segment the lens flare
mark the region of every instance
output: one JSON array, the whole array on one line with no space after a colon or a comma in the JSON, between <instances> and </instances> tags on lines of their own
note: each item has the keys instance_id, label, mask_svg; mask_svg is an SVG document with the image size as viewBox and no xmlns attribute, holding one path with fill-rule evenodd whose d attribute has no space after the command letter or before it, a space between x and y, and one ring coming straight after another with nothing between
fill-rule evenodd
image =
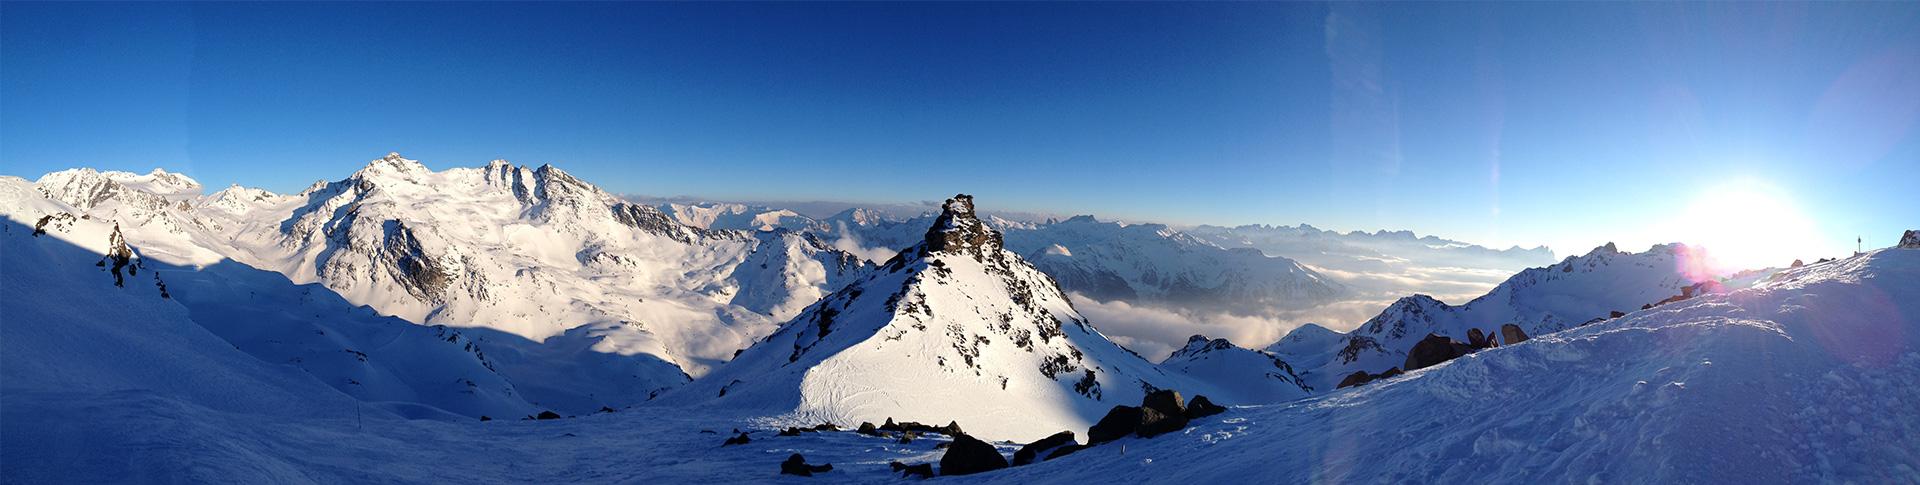
<instances>
[{"instance_id":1,"label":"lens flare","mask_svg":"<svg viewBox=\"0 0 1920 485\"><path fill-rule=\"evenodd\" d=\"M1821 256L1821 234L1814 222L1802 213L1787 194L1768 184L1747 180L1718 185L1701 192L1684 209L1665 225L1664 231L1693 247L1689 257L1700 267L1689 269L1721 275L1747 269L1788 266L1795 259Z\"/></svg>"}]
</instances>

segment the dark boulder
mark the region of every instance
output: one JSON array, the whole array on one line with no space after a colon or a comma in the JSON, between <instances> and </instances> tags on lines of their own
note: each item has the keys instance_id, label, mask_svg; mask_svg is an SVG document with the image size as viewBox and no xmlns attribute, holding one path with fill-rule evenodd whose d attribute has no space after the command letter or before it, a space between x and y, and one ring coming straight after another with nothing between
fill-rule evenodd
<instances>
[{"instance_id":1,"label":"dark boulder","mask_svg":"<svg viewBox=\"0 0 1920 485\"><path fill-rule=\"evenodd\" d=\"M1478 328L1471 328L1468 333L1468 345L1477 349L1491 347L1488 342L1487 335Z\"/></svg>"},{"instance_id":2,"label":"dark boulder","mask_svg":"<svg viewBox=\"0 0 1920 485\"><path fill-rule=\"evenodd\" d=\"M811 430L814 431L839 431L840 429L838 426L831 423L823 423L813 427Z\"/></svg>"},{"instance_id":3,"label":"dark boulder","mask_svg":"<svg viewBox=\"0 0 1920 485\"><path fill-rule=\"evenodd\" d=\"M1071 444L1056 448L1042 460L1050 460L1071 454L1089 447L1089 445Z\"/></svg>"},{"instance_id":4,"label":"dark boulder","mask_svg":"<svg viewBox=\"0 0 1920 485\"><path fill-rule=\"evenodd\" d=\"M1009 464L993 445L964 434L957 434L941 459L939 469L942 476L965 475L1007 468Z\"/></svg>"},{"instance_id":5,"label":"dark boulder","mask_svg":"<svg viewBox=\"0 0 1920 485\"><path fill-rule=\"evenodd\" d=\"M1517 325L1509 323L1501 326L1501 332L1502 340L1504 345L1510 345L1523 342L1529 339L1528 335Z\"/></svg>"},{"instance_id":6,"label":"dark boulder","mask_svg":"<svg viewBox=\"0 0 1920 485\"><path fill-rule=\"evenodd\" d=\"M1625 313L1618 311L1610 311L1608 319L1616 319L1626 315Z\"/></svg>"},{"instance_id":7,"label":"dark boulder","mask_svg":"<svg viewBox=\"0 0 1920 485\"><path fill-rule=\"evenodd\" d=\"M1375 376L1375 380L1389 378L1399 376L1405 373L1401 369L1396 367L1397 368L1390 368L1389 370Z\"/></svg>"},{"instance_id":8,"label":"dark boulder","mask_svg":"<svg viewBox=\"0 0 1920 485\"><path fill-rule=\"evenodd\" d=\"M739 445L747 444L751 441L747 433L743 432L736 436L726 439L722 446Z\"/></svg>"},{"instance_id":9,"label":"dark boulder","mask_svg":"<svg viewBox=\"0 0 1920 485\"><path fill-rule=\"evenodd\" d=\"M886 419L885 423L878 428L879 430L888 431L899 431L900 429L899 425L895 423L893 419L890 417Z\"/></svg>"},{"instance_id":10,"label":"dark boulder","mask_svg":"<svg viewBox=\"0 0 1920 485\"><path fill-rule=\"evenodd\" d=\"M917 476L921 478L932 478L934 475L934 469L930 463L923 463L910 465L896 461L892 461L889 465L895 473L901 473L903 477L912 477Z\"/></svg>"},{"instance_id":11,"label":"dark boulder","mask_svg":"<svg viewBox=\"0 0 1920 485\"><path fill-rule=\"evenodd\" d=\"M857 433L872 436L881 436L882 434L871 422L863 422L856 431Z\"/></svg>"},{"instance_id":12,"label":"dark boulder","mask_svg":"<svg viewBox=\"0 0 1920 485\"><path fill-rule=\"evenodd\" d=\"M1134 430L1137 435L1144 438L1151 438L1163 434L1183 430L1188 423L1188 419L1182 414L1164 414L1154 408L1142 408L1142 416L1140 425Z\"/></svg>"},{"instance_id":13,"label":"dark boulder","mask_svg":"<svg viewBox=\"0 0 1920 485\"><path fill-rule=\"evenodd\" d=\"M1227 408L1213 403L1203 395L1196 395L1191 402L1187 403L1185 416L1188 420L1219 414L1225 412Z\"/></svg>"},{"instance_id":14,"label":"dark boulder","mask_svg":"<svg viewBox=\"0 0 1920 485\"><path fill-rule=\"evenodd\" d=\"M1357 371L1348 375L1337 384L1336 389L1358 386L1370 382L1376 378L1365 371Z\"/></svg>"},{"instance_id":15,"label":"dark boulder","mask_svg":"<svg viewBox=\"0 0 1920 485\"><path fill-rule=\"evenodd\" d=\"M547 410L540 413L536 416L536 419L543 420L559 419L562 417L551 410Z\"/></svg>"},{"instance_id":16,"label":"dark boulder","mask_svg":"<svg viewBox=\"0 0 1920 485\"><path fill-rule=\"evenodd\" d=\"M1142 401L1142 407L1155 410L1164 416L1184 416L1186 409L1185 401L1179 392L1172 390L1156 390L1146 395Z\"/></svg>"},{"instance_id":17,"label":"dark boulder","mask_svg":"<svg viewBox=\"0 0 1920 485\"><path fill-rule=\"evenodd\" d=\"M611 413L618 412L612 408L607 406L603 406L599 411L601 413Z\"/></svg>"},{"instance_id":18,"label":"dark boulder","mask_svg":"<svg viewBox=\"0 0 1920 485\"><path fill-rule=\"evenodd\" d=\"M1015 453L1012 465L1019 466L1033 463L1043 453L1061 446L1075 444L1075 434L1070 431L1063 431L1023 446Z\"/></svg>"},{"instance_id":19,"label":"dark boulder","mask_svg":"<svg viewBox=\"0 0 1920 485\"><path fill-rule=\"evenodd\" d=\"M800 454L795 454L791 455L787 460L780 465L780 473L802 476L811 476L816 473L831 471L833 468L831 464L811 465L806 463L804 457Z\"/></svg>"},{"instance_id":20,"label":"dark boulder","mask_svg":"<svg viewBox=\"0 0 1920 485\"><path fill-rule=\"evenodd\" d=\"M1473 349L1467 345L1439 335L1429 334L1408 351L1404 367L1408 370L1415 370L1435 365L1470 353Z\"/></svg>"},{"instance_id":21,"label":"dark boulder","mask_svg":"<svg viewBox=\"0 0 1920 485\"><path fill-rule=\"evenodd\" d=\"M1142 414L1142 408L1122 405L1116 405L1099 421L1088 430L1089 444L1098 444L1121 438L1131 434L1141 424Z\"/></svg>"},{"instance_id":22,"label":"dark boulder","mask_svg":"<svg viewBox=\"0 0 1920 485\"><path fill-rule=\"evenodd\" d=\"M483 422L490 421L492 420L491 416L483 415L478 419Z\"/></svg>"}]
</instances>

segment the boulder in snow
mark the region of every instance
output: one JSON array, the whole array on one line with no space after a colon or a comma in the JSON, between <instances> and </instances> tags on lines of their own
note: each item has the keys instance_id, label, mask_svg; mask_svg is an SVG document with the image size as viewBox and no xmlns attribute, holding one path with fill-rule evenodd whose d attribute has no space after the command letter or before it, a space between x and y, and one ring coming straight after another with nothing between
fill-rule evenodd
<instances>
[{"instance_id":1,"label":"boulder in snow","mask_svg":"<svg viewBox=\"0 0 1920 485\"><path fill-rule=\"evenodd\" d=\"M780 473L802 476L811 476L815 473L831 471L833 468L831 464L811 465L806 463L803 455L797 453L791 455L787 460L780 465Z\"/></svg>"},{"instance_id":2,"label":"boulder in snow","mask_svg":"<svg viewBox=\"0 0 1920 485\"><path fill-rule=\"evenodd\" d=\"M1509 323L1501 326L1501 330L1502 343L1506 345L1510 345L1525 341L1529 339L1528 335L1517 325Z\"/></svg>"},{"instance_id":3,"label":"boulder in snow","mask_svg":"<svg viewBox=\"0 0 1920 485\"><path fill-rule=\"evenodd\" d=\"M1897 247L1904 249L1920 249L1920 230L1906 230Z\"/></svg>"},{"instance_id":4,"label":"boulder in snow","mask_svg":"<svg viewBox=\"0 0 1920 485\"><path fill-rule=\"evenodd\" d=\"M1212 403L1205 395L1196 395L1192 401L1187 404L1185 413L1185 417L1190 420L1222 413L1226 411L1225 407Z\"/></svg>"},{"instance_id":5,"label":"boulder in snow","mask_svg":"<svg viewBox=\"0 0 1920 485\"><path fill-rule=\"evenodd\" d=\"M1406 360L1404 365L1407 370L1415 370L1435 365L1471 353L1474 349L1466 344L1461 343L1440 335L1430 334L1408 351Z\"/></svg>"},{"instance_id":6,"label":"boulder in snow","mask_svg":"<svg viewBox=\"0 0 1920 485\"><path fill-rule=\"evenodd\" d=\"M940 472L942 476L965 475L1007 468L1009 464L993 445L964 434L957 434L940 461Z\"/></svg>"},{"instance_id":7,"label":"boulder in snow","mask_svg":"<svg viewBox=\"0 0 1920 485\"><path fill-rule=\"evenodd\" d=\"M1033 463L1041 454L1062 446L1075 444L1075 434L1071 431L1063 431L1024 446L1015 453L1012 465L1019 466Z\"/></svg>"},{"instance_id":8,"label":"boulder in snow","mask_svg":"<svg viewBox=\"0 0 1920 485\"><path fill-rule=\"evenodd\" d=\"M1142 409L1137 407L1121 405L1116 405L1099 421L1088 430L1089 444L1097 444L1121 438L1133 433L1136 428L1141 424L1142 416Z\"/></svg>"}]
</instances>

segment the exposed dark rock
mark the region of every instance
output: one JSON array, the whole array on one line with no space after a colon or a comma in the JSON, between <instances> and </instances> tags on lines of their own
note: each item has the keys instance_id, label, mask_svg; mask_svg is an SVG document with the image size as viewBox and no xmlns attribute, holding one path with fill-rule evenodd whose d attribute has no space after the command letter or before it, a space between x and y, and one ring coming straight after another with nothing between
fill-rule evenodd
<instances>
[{"instance_id":1,"label":"exposed dark rock","mask_svg":"<svg viewBox=\"0 0 1920 485\"><path fill-rule=\"evenodd\" d=\"M900 429L899 425L895 423L893 419L890 417L877 429L885 431L899 431Z\"/></svg>"},{"instance_id":2,"label":"exposed dark rock","mask_svg":"<svg viewBox=\"0 0 1920 485\"><path fill-rule=\"evenodd\" d=\"M1087 448L1091 445L1069 444L1056 448L1042 460L1049 460L1068 455Z\"/></svg>"},{"instance_id":3,"label":"exposed dark rock","mask_svg":"<svg viewBox=\"0 0 1920 485\"><path fill-rule=\"evenodd\" d=\"M1186 406L1183 398L1177 391L1164 389L1148 393L1142 400L1142 407L1155 410L1165 416L1185 416Z\"/></svg>"},{"instance_id":4,"label":"exposed dark rock","mask_svg":"<svg viewBox=\"0 0 1920 485\"><path fill-rule=\"evenodd\" d=\"M940 461L940 472L942 476L964 475L1007 468L1009 465L1004 457L990 444L964 434L954 435L953 440Z\"/></svg>"},{"instance_id":5,"label":"exposed dark rock","mask_svg":"<svg viewBox=\"0 0 1920 485\"><path fill-rule=\"evenodd\" d=\"M736 436L728 438L724 441L722 446L739 445L748 444L751 440L747 433L743 432Z\"/></svg>"},{"instance_id":6,"label":"exposed dark rock","mask_svg":"<svg viewBox=\"0 0 1920 485\"><path fill-rule=\"evenodd\" d=\"M1375 377L1365 371L1357 371L1348 375L1337 384L1336 389L1351 387L1365 384L1375 379Z\"/></svg>"},{"instance_id":7,"label":"exposed dark rock","mask_svg":"<svg viewBox=\"0 0 1920 485\"><path fill-rule=\"evenodd\" d=\"M786 461L781 464L780 469L782 474L789 474L801 476L811 476L816 473L831 471L833 468L831 464L811 465L806 463L803 455L795 453L791 455Z\"/></svg>"},{"instance_id":8,"label":"exposed dark rock","mask_svg":"<svg viewBox=\"0 0 1920 485\"><path fill-rule=\"evenodd\" d=\"M1489 347L1487 340L1487 336L1478 328L1471 328L1468 333L1468 345L1469 345L1475 348L1485 348Z\"/></svg>"},{"instance_id":9,"label":"exposed dark rock","mask_svg":"<svg viewBox=\"0 0 1920 485\"><path fill-rule=\"evenodd\" d=\"M1435 365L1471 353L1474 349L1466 344L1455 341L1443 336L1429 334L1408 351L1404 367L1409 370L1415 370Z\"/></svg>"},{"instance_id":10,"label":"exposed dark rock","mask_svg":"<svg viewBox=\"0 0 1920 485\"><path fill-rule=\"evenodd\" d=\"M1098 444L1121 438L1131 434L1142 422L1142 408L1122 405L1116 405L1099 421L1088 430L1089 444Z\"/></svg>"},{"instance_id":11,"label":"exposed dark rock","mask_svg":"<svg viewBox=\"0 0 1920 485\"><path fill-rule=\"evenodd\" d=\"M1514 324L1509 323L1501 325L1501 332L1502 342L1505 346L1523 342L1529 339L1528 335L1518 326Z\"/></svg>"},{"instance_id":12,"label":"exposed dark rock","mask_svg":"<svg viewBox=\"0 0 1920 485\"><path fill-rule=\"evenodd\" d=\"M1363 385L1376 380L1384 379L1401 375L1403 371L1396 367L1388 370L1379 374L1370 374L1364 371L1357 371L1343 379L1336 389Z\"/></svg>"},{"instance_id":13,"label":"exposed dark rock","mask_svg":"<svg viewBox=\"0 0 1920 485\"><path fill-rule=\"evenodd\" d=\"M1142 408L1142 416L1140 425L1134 430L1137 435L1144 438L1150 438L1160 435L1184 429L1189 422L1183 413L1170 415L1161 413L1157 408Z\"/></svg>"},{"instance_id":14,"label":"exposed dark rock","mask_svg":"<svg viewBox=\"0 0 1920 485\"><path fill-rule=\"evenodd\" d=\"M932 464L928 463L923 463L910 465L896 461L888 463L894 472L901 473L905 477L933 478L934 474L934 470Z\"/></svg>"},{"instance_id":15,"label":"exposed dark rock","mask_svg":"<svg viewBox=\"0 0 1920 485\"><path fill-rule=\"evenodd\" d=\"M857 428L856 432L860 434L872 436L880 436L884 435L870 422L864 422Z\"/></svg>"},{"instance_id":16,"label":"exposed dark rock","mask_svg":"<svg viewBox=\"0 0 1920 485\"><path fill-rule=\"evenodd\" d=\"M1619 318L1626 315L1625 313L1618 311L1610 311L1608 319L1614 319Z\"/></svg>"},{"instance_id":17,"label":"exposed dark rock","mask_svg":"<svg viewBox=\"0 0 1920 485\"><path fill-rule=\"evenodd\" d=\"M1012 465L1019 466L1033 463L1041 454L1058 447L1075 443L1075 434L1070 431L1063 431L1023 446L1015 453Z\"/></svg>"},{"instance_id":18,"label":"exposed dark rock","mask_svg":"<svg viewBox=\"0 0 1920 485\"><path fill-rule=\"evenodd\" d=\"M478 419L483 422L490 421L492 420L491 416L483 415Z\"/></svg>"},{"instance_id":19,"label":"exposed dark rock","mask_svg":"<svg viewBox=\"0 0 1920 485\"><path fill-rule=\"evenodd\" d=\"M811 431L839 431L840 429L837 425L830 423L823 423L813 427Z\"/></svg>"},{"instance_id":20,"label":"exposed dark rock","mask_svg":"<svg viewBox=\"0 0 1920 485\"><path fill-rule=\"evenodd\" d=\"M548 411L543 411L536 416L537 419L542 420L560 419L561 416L550 410L546 410Z\"/></svg>"},{"instance_id":21,"label":"exposed dark rock","mask_svg":"<svg viewBox=\"0 0 1920 485\"><path fill-rule=\"evenodd\" d=\"M609 413L618 412L612 408L607 406L603 406L599 411L601 413Z\"/></svg>"},{"instance_id":22,"label":"exposed dark rock","mask_svg":"<svg viewBox=\"0 0 1920 485\"><path fill-rule=\"evenodd\" d=\"M1920 249L1920 230L1906 230L1897 246L1902 249Z\"/></svg>"},{"instance_id":23,"label":"exposed dark rock","mask_svg":"<svg viewBox=\"0 0 1920 485\"><path fill-rule=\"evenodd\" d=\"M1187 403L1185 416L1188 420L1219 414L1224 412L1228 409L1211 402L1208 398L1203 395L1196 395L1191 402Z\"/></svg>"}]
</instances>

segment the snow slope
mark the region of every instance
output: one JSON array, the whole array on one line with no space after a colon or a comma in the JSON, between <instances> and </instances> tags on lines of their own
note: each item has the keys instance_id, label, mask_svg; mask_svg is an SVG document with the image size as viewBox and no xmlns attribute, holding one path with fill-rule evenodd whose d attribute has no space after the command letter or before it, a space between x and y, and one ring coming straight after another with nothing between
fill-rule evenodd
<instances>
[{"instance_id":1,"label":"snow slope","mask_svg":"<svg viewBox=\"0 0 1920 485\"><path fill-rule=\"evenodd\" d=\"M1237 482L1256 476L1271 482L1592 483L1912 483L1920 480L1920 417L1911 404L1920 398L1920 250L1886 249L1851 258L1784 271L1752 288L1692 299L1470 355L1402 377L1287 404L1244 408L1198 422L1184 433L1091 449L1051 462L981 476L980 481L1006 483L1083 483L1120 477L1159 482Z\"/></svg>"},{"instance_id":2,"label":"snow slope","mask_svg":"<svg viewBox=\"0 0 1920 485\"><path fill-rule=\"evenodd\" d=\"M1212 339L1199 335L1193 335L1184 347L1175 351L1158 364L1163 370L1185 376L1191 380L1208 384L1216 393L1208 395L1210 400L1229 403L1260 404L1283 402L1305 397L1313 391L1286 361L1266 352L1238 347L1226 339Z\"/></svg>"},{"instance_id":3,"label":"snow slope","mask_svg":"<svg viewBox=\"0 0 1920 485\"><path fill-rule=\"evenodd\" d=\"M1186 430L1150 439L1129 438L1037 464L940 481L962 483L1247 482L1611 483L1911 483L1920 480L1920 416L1910 404L1920 399L1920 250L1891 249L1781 272L1749 289L1712 294L1470 355L1400 377L1285 404L1243 407L1192 422ZM6 299L0 389L0 454L6 457L6 482L174 481L443 483L556 482L898 483L887 462L937 462L944 439L930 436L908 444L846 432L784 437L709 409L655 406L553 421L444 422L400 419L371 408L355 420L350 401L298 372L276 373L194 328L152 297L113 287L101 272L12 272L24 258L43 256L18 245L20 226L7 225L0 281L38 296L80 295L142 312L109 316L152 319L155 325L120 325L74 317L80 313ZM777 463L793 452L836 469L810 480L776 475ZM751 444L721 447L719 442L734 426L753 432ZM87 251L64 259L90 268L98 253ZM54 325L29 324L12 317L23 309ZM112 351L84 352L102 342L114 342ZM84 378L89 388L75 391L68 378Z\"/></svg>"},{"instance_id":4,"label":"snow slope","mask_svg":"<svg viewBox=\"0 0 1920 485\"><path fill-rule=\"evenodd\" d=\"M710 375L661 397L660 403L728 410L745 415L778 414L850 424L888 419L940 423L956 421L971 434L1028 441L1065 429L1083 431L1116 403L1135 403L1151 388L1197 389L1193 383L1167 373L1106 339L1081 316L1051 280L1002 245L1001 235L976 218L971 197L961 195L949 200L922 240L866 277L826 297Z\"/></svg>"},{"instance_id":5,"label":"snow slope","mask_svg":"<svg viewBox=\"0 0 1920 485\"><path fill-rule=\"evenodd\" d=\"M1337 339L1326 339L1323 329L1302 327L1303 338L1286 337L1268 349L1300 367L1315 389L1330 389L1346 375L1361 370L1376 374L1404 364L1407 350L1427 335L1436 334L1466 343L1470 329L1477 328L1491 335L1498 335L1503 324L1515 324L1532 337L1558 331L1610 316L1612 312L1629 312L1683 293L1683 289L1714 278L1703 270L1704 254L1678 243L1657 245L1642 253L1626 253L1609 244L1551 266L1527 269L1507 279L1490 292L1463 305L1453 306L1422 294L1399 299L1370 320Z\"/></svg>"},{"instance_id":6,"label":"snow slope","mask_svg":"<svg viewBox=\"0 0 1920 485\"><path fill-rule=\"evenodd\" d=\"M195 272L222 272L217 280L242 280L271 287L188 292L197 310L254 307L273 315L273 305L308 305L295 314L331 314L360 305L419 324L455 326L496 353L488 368L529 381L527 401L579 412L636 403L697 376L871 266L804 233L691 229L650 207L625 202L552 167L518 167L498 160L485 167L436 172L393 152L339 182L318 182L297 197L237 186L199 197L200 184L177 174L99 173L86 168L45 175L31 189L66 204L68 213L117 222L146 255ZM345 301L326 301L310 287L317 283ZM256 276L251 268L281 273L287 282ZM290 335L308 323L284 317ZM345 320L378 320L378 316L357 314ZM216 330L231 327L215 320L203 323ZM375 343L356 343L339 349L365 349ZM191 295L228 295L215 301Z\"/></svg>"}]
</instances>

